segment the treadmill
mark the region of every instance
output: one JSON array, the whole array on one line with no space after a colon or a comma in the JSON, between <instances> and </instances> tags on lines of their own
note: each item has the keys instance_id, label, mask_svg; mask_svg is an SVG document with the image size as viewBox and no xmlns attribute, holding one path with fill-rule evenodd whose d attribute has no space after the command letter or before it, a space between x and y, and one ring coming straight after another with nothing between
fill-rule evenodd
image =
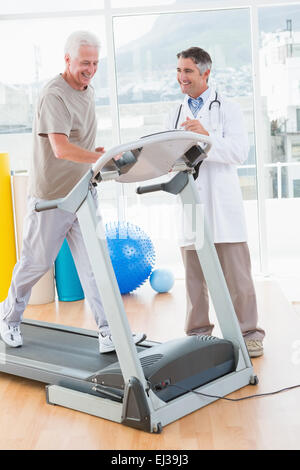
<instances>
[{"instance_id":1,"label":"treadmill","mask_svg":"<svg viewBox=\"0 0 300 470\"><path fill-rule=\"evenodd\" d=\"M209 137L191 132L174 130L149 135L135 141L113 147L100 158L65 198L41 202L36 205L36 211L61 209L77 215L83 237L116 348L115 352L99 354L98 332L25 319L22 323L24 343L21 348L11 348L0 339L0 371L45 383L47 402L94 415L149 432L160 433L164 426L232 392L250 384L258 383L239 325L219 261L203 213L193 177L212 146ZM199 214L201 214L201 236L195 239L195 246L214 306L222 334L222 339L211 336L188 336L161 343L146 340L137 346L133 343L132 335L108 251L104 226L100 215L96 210L91 190L103 181L113 180L120 183L145 182L165 175L169 177L166 181L137 187L137 193L142 194L157 191L163 191L179 196L183 205L188 204L191 209L185 213L191 232L199 233Z\"/></svg>"}]
</instances>

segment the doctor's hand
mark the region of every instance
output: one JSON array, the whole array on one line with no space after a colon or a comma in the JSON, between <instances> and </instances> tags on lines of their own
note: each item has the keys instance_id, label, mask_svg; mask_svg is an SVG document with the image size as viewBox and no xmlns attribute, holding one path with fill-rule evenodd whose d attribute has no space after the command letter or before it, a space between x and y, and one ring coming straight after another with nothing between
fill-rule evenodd
<instances>
[{"instance_id":1,"label":"doctor's hand","mask_svg":"<svg viewBox=\"0 0 300 470\"><path fill-rule=\"evenodd\" d=\"M185 131L189 131L204 135L209 135L209 134L205 128L202 125L199 120L195 119L191 119L188 117L187 117L185 123L184 121L181 125L182 128L183 126Z\"/></svg>"}]
</instances>

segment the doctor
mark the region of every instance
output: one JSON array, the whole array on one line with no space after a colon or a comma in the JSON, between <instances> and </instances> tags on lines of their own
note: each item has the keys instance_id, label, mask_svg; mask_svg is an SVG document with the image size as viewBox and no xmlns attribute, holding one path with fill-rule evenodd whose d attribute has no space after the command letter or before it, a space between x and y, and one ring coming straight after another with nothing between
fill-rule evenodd
<instances>
[{"instance_id":1,"label":"doctor","mask_svg":"<svg viewBox=\"0 0 300 470\"><path fill-rule=\"evenodd\" d=\"M210 136L213 144L207 158L203 162L195 181L197 186L217 252L247 347L251 358L263 355L263 340L265 333L258 325L258 318L256 298L251 272L251 265L247 239L247 234L242 197L236 167L247 159L248 145L242 112L238 104L224 99L215 90L210 88L208 84L212 62L208 53L201 48L193 47L178 53L177 79L184 97L183 103L169 116L168 129L182 129ZM192 245L181 247L181 251L186 273L187 313L185 329L188 335L211 334L214 326L209 319L209 308L207 287L196 252Z\"/></svg>"}]
</instances>

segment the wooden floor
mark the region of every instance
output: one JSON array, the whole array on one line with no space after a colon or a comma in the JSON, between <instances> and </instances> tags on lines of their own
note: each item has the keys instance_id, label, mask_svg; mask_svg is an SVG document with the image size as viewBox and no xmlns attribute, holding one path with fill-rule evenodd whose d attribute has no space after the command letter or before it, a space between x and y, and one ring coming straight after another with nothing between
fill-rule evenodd
<instances>
[{"instance_id":1,"label":"wooden floor","mask_svg":"<svg viewBox=\"0 0 300 470\"><path fill-rule=\"evenodd\" d=\"M80 449L157 450L170 449L174 450L203 449L300 449L300 388L270 396L233 403L220 400L165 427L162 434L156 435L142 432L72 410L46 404L44 385L4 374L0 374L0 449ZM273 391L300 383L300 306L289 304L276 284L270 281L260 281L256 283L261 325L267 332L264 356L253 360L255 370L260 380L258 386L249 386L229 396L237 397ZM147 286L140 289L136 295L124 296L124 304L133 330L147 332L149 338L162 341L183 335L185 296L183 283L178 281L170 294L156 294ZM26 317L87 328L95 329L92 316L84 301L72 303L57 303L40 306L29 306L25 313Z\"/></svg>"}]
</instances>

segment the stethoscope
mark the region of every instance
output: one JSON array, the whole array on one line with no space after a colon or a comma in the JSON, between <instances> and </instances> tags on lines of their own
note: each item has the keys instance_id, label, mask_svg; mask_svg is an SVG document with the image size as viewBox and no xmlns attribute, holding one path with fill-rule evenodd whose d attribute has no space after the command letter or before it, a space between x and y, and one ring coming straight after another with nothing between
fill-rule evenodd
<instances>
[{"instance_id":1,"label":"stethoscope","mask_svg":"<svg viewBox=\"0 0 300 470\"><path fill-rule=\"evenodd\" d=\"M213 131L217 130L220 124L220 111L221 103L219 99L218 98L218 94L216 90L214 100L211 101L208 108L210 117L210 124ZM178 110L175 126L175 129L177 129L178 124L183 104L181 104ZM218 113L217 119L212 119L215 118L215 112L216 108Z\"/></svg>"}]
</instances>

